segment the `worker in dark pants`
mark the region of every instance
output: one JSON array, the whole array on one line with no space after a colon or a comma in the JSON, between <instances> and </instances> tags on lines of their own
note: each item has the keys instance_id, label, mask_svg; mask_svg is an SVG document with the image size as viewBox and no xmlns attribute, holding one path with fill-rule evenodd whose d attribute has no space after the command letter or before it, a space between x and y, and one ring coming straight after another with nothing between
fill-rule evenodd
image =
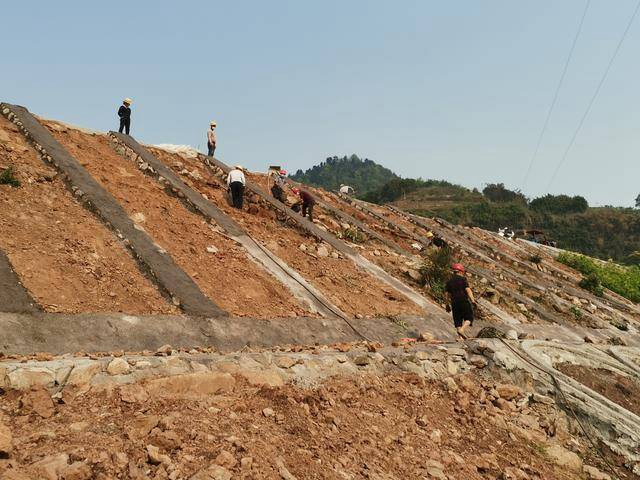
<instances>
[{"instance_id":1,"label":"worker in dark pants","mask_svg":"<svg viewBox=\"0 0 640 480\"><path fill-rule=\"evenodd\" d=\"M284 189L286 185L286 177L287 173L286 170L281 169L278 173L274 180L274 184L271 188L271 192L274 198L275 198L284 204L286 204L286 197Z\"/></svg>"},{"instance_id":2,"label":"worker in dark pants","mask_svg":"<svg viewBox=\"0 0 640 480\"><path fill-rule=\"evenodd\" d=\"M455 327L458 334L463 339L467 338L466 329L472 325L474 320L474 314L473 307L476 303L473 293L468 283L464 266L458 263L452 265L453 275L450 280L446 283L445 290L449 297L450 302L447 306L447 310L452 312Z\"/></svg>"},{"instance_id":3,"label":"worker in dark pants","mask_svg":"<svg viewBox=\"0 0 640 480\"><path fill-rule=\"evenodd\" d=\"M209 156L213 157L215 153L216 145L217 141L216 132L217 123L214 121L210 121L210 128L207 133L207 137L208 155Z\"/></svg>"},{"instance_id":4,"label":"worker in dark pants","mask_svg":"<svg viewBox=\"0 0 640 480\"><path fill-rule=\"evenodd\" d=\"M118 111L118 115L120 119L119 133L123 133L123 130L129 136L130 128L131 110L130 105L132 104L132 100L129 98L125 98L123 102Z\"/></svg>"},{"instance_id":5,"label":"worker in dark pants","mask_svg":"<svg viewBox=\"0 0 640 480\"><path fill-rule=\"evenodd\" d=\"M229 173L227 179L228 188L231 194L233 207L239 209L243 209L243 198L246 182L242 166L236 165Z\"/></svg>"},{"instance_id":6,"label":"worker in dark pants","mask_svg":"<svg viewBox=\"0 0 640 480\"><path fill-rule=\"evenodd\" d=\"M301 202L301 212L303 217L308 217L309 221L313 222L313 209L316 202L313 196L308 192L295 187L292 190L294 194L295 194L300 198Z\"/></svg>"}]
</instances>

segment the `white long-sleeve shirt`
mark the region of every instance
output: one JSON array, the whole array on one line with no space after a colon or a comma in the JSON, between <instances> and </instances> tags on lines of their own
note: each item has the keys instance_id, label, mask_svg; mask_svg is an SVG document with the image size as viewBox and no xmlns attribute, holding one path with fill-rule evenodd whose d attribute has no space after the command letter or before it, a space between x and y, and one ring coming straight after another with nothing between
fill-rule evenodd
<instances>
[{"instance_id":1,"label":"white long-sleeve shirt","mask_svg":"<svg viewBox=\"0 0 640 480\"><path fill-rule=\"evenodd\" d=\"M241 170L238 169L234 169L229 172L227 179L227 184L229 185L234 182L241 182L245 186L246 182L244 174Z\"/></svg>"}]
</instances>

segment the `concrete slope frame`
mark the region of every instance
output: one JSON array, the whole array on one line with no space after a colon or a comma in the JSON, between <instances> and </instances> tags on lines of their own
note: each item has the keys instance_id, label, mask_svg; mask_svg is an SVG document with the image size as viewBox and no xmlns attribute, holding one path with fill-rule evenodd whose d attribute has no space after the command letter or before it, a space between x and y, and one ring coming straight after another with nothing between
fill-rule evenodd
<instances>
[{"instance_id":1,"label":"concrete slope frame","mask_svg":"<svg viewBox=\"0 0 640 480\"><path fill-rule=\"evenodd\" d=\"M157 180L167 185L169 191L180 198L187 207L208 219L213 221L226 232L231 239L243 246L247 252L259 265L285 285L297 299L306 304L310 311L319 313L325 316L346 316L341 311L281 259L254 240L232 219L211 202L182 181L174 172L158 159L148 150L138 143L133 137L115 132L108 132L112 139L124 149L123 156L137 162L139 168Z\"/></svg>"},{"instance_id":2,"label":"concrete slope frame","mask_svg":"<svg viewBox=\"0 0 640 480\"><path fill-rule=\"evenodd\" d=\"M380 267L374 264L357 253L342 241L317 226L288 207L278 200L267 194L253 182L247 181L246 189L257 195L272 208L292 219L303 229L316 238L327 243L352 261L360 268L393 288L421 307L426 313L448 322L448 317L444 310L388 273ZM231 169L228 165L212 157L199 155L205 165L214 171L218 170L226 175Z\"/></svg>"},{"instance_id":3,"label":"concrete slope frame","mask_svg":"<svg viewBox=\"0 0 640 480\"><path fill-rule=\"evenodd\" d=\"M117 234L132 252L143 272L157 284L161 292L172 299L185 313L198 316L227 316L226 312L205 296L189 276L175 264L172 258L162 249L143 231L137 228L121 206L89 173L50 133L25 107L1 103L0 108L2 114L15 124L40 155L43 160L52 164L63 174L65 183L79 201Z\"/></svg>"},{"instance_id":4,"label":"concrete slope frame","mask_svg":"<svg viewBox=\"0 0 640 480\"><path fill-rule=\"evenodd\" d=\"M8 258L4 252L0 250L0 309L2 312L15 313L34 313L39 311L37 304L22 284L13 269Z\"/></svg>"}]
</instances>

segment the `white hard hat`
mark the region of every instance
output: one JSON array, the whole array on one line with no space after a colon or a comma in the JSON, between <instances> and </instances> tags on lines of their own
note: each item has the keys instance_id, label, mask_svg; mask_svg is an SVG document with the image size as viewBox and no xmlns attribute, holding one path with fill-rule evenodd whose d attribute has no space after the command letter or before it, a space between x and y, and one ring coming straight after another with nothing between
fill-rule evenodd
<instances>
[{"instance_id":1,"label":"white hard hat","mask_svg":"<svg viewBox=\"0 0 640 480\"><path fill-rule=\"evenodd\" d=\"M217 125L216 121L211 121L210 124L210 126L217 126Z\"/></svg>"},{"instance_id":2,"label":"white hard hat","mask_svg":"<svg viewBox=\"0 0 640 480\"><path fill-rule=\"evenodd\" d=\"M243 170L243 167L241 165L237 165L233 168L240 170Z\"/></svg>"},{"instance_id":3,"label":"white hard hat","mask_svg":"<svg viewBox=\"0 0 640 480\"><path fill-rule=\"evenodd\" d=\"M132 104L132 99L128 98L125 98L123 101L123 103L130 104Z\"/></svg>"}]
</instances>

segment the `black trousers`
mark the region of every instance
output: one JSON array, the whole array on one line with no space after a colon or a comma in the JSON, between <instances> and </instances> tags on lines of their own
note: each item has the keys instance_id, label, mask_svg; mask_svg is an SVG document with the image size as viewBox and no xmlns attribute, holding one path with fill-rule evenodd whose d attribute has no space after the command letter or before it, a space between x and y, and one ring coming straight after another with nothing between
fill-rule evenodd
<instances>
[{"instance_id":1,"label":"black trousers","mask_svg":"<svg viewBox=\"0 0 640 480\"><path fill-rule=\"evenodd\" d=\"M123 129L127 135L129 135L130 129L130 118L121 118L120 121L119 133L123 133Z\"/></svg>"},{"instance_id":2,"label":"black trousers","mask_svg":"<svg viewBox=\"0 0 640 480\"><path fill-rule=\"evenodd\" d=\"M241 182L231 182L230 187L232 198L233 207L239 209L243 209L243 204L244 184Z\"/></svg>"},{"instance_id":3,"label":"black trousers","mask_svg":"<svg viewBox=\"0 0 640 480\"><path fill-rule=\"evenodd\" d=\"M284 192L284 191L281 187L276 184L274 184L271 188L271 192L274 198L275 198L281 202L286 204L286 198Z\"/></svg>"},{"instance_id":4,"label":"black trousers","mask_svg":"<svg viewBox=\"0 0 640 480\"><path fill-rule=\"evenodd\" d=\"M215 153L216 145L214 144L208 144L208 156L212 156L213 157Z\"/></svg>"},{"instance_id":5,"label":"black trousers","mask_svg":"<svg viewBox=\"0 0 640 480\"><path fill-rule=\"evenodd\" d=\"M303 203L302 206L302 215L303 217L308 216L309 220L313 223L313 212L314 204L312 203L306 204L308 203Z\"/></svg>"}]
</instances>

